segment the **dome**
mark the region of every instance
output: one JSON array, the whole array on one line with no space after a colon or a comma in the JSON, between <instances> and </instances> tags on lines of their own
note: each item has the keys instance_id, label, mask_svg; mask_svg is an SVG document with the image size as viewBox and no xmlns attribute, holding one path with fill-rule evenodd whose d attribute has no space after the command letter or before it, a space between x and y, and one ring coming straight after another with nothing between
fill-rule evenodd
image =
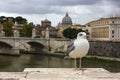
<instances>
[{"instance_id":1,"label":"dome","mask_svg":"<svg viewBox=\"0 0 120 80\"><path fill-rule=\"evenodd\" d=\"M62 20L62 25L65 26L72 25L72 21L71 16L70 18L67 12L65 16Z\"/></svg>"},{"instance_id":2,"label":"dome","mask_svg":"<svg viewBox=\"0 0 120 80\"><path fill-rule=\"evenodd\" d=\"M46 22L50 22L47 18L43 21Z\"/></svg>"}]
</instances>

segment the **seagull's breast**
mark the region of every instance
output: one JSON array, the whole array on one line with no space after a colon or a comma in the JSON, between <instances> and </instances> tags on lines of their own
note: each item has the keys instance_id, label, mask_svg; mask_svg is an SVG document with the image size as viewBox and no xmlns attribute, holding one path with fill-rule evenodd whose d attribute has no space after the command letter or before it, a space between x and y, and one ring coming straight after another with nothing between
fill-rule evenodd
<instances>
[{"instance_id":1,"label":"seagull's breast","mask_svg":"<svg viewBox=\"0 0 120 80\"><path fill-rule=\"evenodd\" d=\"M70 57L77 58L83 57L88 53L89 47L89 41L88 43L87 39L76 39L74 43L75 49L70 53Z\"/></svg>"}]
</instances>

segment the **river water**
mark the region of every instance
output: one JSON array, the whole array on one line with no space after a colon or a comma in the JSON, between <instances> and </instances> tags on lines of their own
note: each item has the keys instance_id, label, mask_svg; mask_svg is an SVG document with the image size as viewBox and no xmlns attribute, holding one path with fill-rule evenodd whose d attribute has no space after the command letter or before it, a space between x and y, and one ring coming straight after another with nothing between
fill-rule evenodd
<instances>
[{"instance_id":1,"label":"river water","mask_svg":"<svg viewBox=\"0 0 120 80\"><path fill-rule=\"evenodd\" d=\"M56 56L44 55L40 55L26 54L22 54L19 56L14 56L0 55L0 72L21 72L25 69L23 68L74 68L74 59L66 59L65 61L64 57ZM120 72L120 62L116 61L103 60L94 58L83 58L82 61L82 67L87 68L104 68L111 72Z\"/></svg>"}]
</instances>

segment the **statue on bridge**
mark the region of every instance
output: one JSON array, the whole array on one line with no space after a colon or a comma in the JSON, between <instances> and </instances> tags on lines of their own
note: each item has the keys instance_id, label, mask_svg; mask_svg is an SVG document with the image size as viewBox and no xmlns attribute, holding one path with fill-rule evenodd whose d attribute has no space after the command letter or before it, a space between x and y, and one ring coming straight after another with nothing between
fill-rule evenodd
<instances>
[{"instance_id":1,"label":"statue on bridge","mask_svg":"<svg viewBox=\"0 0 120 80\"><path fill-rule=\"evenodd\" d=\"M33 28L32 33L32 38L35 38L36 37L36 33L35 28Z\"/></svg>"},{"instance_id":2,"label":"statue on bridge","mask_svg":"<svg viewBox=\"0 0 120 80\"><path fill-rule=\"evenodd\" d=\"M0 33L0 37L5 37L5 32L2 30Z\"/></svg>"},{"instance_id":3,"label":"statue on bridge","mask_svg":"<svg viewBox=\"0 0 120 80\"><path fill-rule=\"evenodd\" d=\"M20 37L19 31L18 30L14 30L14 37Z\"/></svg>"},{"instance_id":4,"label":"statue on bridge","mask_svg":"<svg viewBox=\"0 0 120 80\"><path fill-rule=\"evenodd\" d=\"M49 28L47 26L46 31L46 33L45 38L48 39L49 39Z\"/></svg>"}]
</instances>

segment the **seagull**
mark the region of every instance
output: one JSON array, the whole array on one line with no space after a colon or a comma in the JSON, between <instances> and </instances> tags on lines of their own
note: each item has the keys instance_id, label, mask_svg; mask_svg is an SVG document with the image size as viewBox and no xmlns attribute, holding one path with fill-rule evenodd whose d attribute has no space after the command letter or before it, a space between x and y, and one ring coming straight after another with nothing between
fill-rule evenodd
<instances>
[{"instance_id":1,"label":"seagull","mask_svg":"<svg viewBox=\"0 0 120 80\"><path fill-rule=\"evenodd\" d=\"M67 49L67 53L65 57L65 59L68 55L70 58L74 58L75 60L75 68L77 68L76 63L76 58L80 58L80 65L79 66L80 70L82 70L81 63L81 58L87 55L87 54L89 50L89 43L87 39L86 40L86 36L87 36L85 32L80 32L77 34L77 38L68 45Z\"/></svg>"}]
</instances>

